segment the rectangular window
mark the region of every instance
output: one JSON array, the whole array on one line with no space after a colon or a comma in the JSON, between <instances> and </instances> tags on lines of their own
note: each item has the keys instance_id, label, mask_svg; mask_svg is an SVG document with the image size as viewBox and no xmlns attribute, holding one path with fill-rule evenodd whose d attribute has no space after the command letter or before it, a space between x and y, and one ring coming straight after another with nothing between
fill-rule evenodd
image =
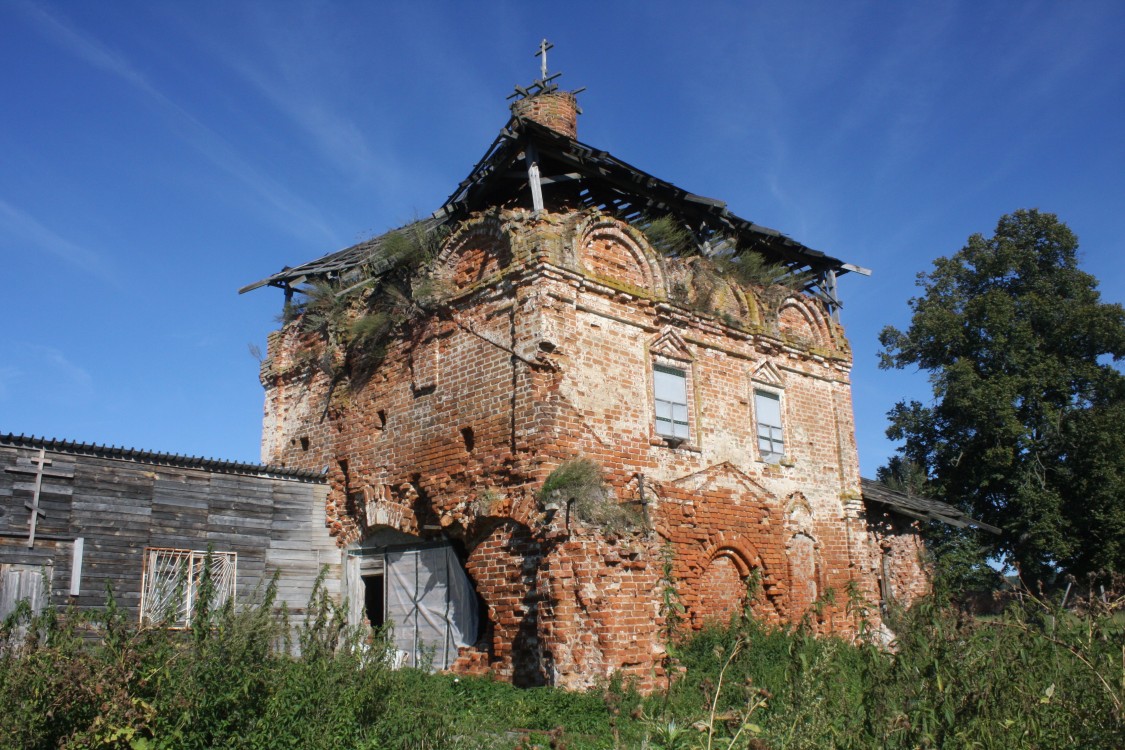
<instances>
[{"instance_id":1,"label":"rectangular window","mask_svg":"<svg viewBox=\"0 0 1125 750\"><path fill-rule=\"evenodd\" d=\"M755 409L756 413L758 445L761 458L767 462L774 463L780 461L784 454L784 445L780 399L780 395L766 391L756 390L754 394Z\"/></svg>"},{"instance_id":2,"label":"rectangular window","mask_svg":"<svg viewBox=\"0 0 1125 750\"><path fill-rule=\"evenodd\" d=\"M686 440L689 436L688 406L687 399L687 381L685 371L663 366L655 366L654 371L655 415L656 432L664 437Z\"/></svg>"},{"instance_id":3,"label":"rectangular window","mask_svg":"<svg viewBox=\"0 0 1125 750\"><path fill-rule=\"evenodd\" d=\"M237 566L237 554L233 552L222 552L160 548L145 548L142 577L141 620L143 624L157 624L175 628L189 626L203 587L209 559L209 576L212 593L210 604L212 608L222 607L235 593Z\"/></svg>"}]
</instances>

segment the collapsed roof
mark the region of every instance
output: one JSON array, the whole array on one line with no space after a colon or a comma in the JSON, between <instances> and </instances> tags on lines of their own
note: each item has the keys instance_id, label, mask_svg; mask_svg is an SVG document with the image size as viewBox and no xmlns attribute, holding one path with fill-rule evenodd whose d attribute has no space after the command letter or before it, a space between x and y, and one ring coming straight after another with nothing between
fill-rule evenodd
<instances>
[{"instance_id":1,"label":"collapsed roof","mask_svg":"<svg viewBox=\"0 0 1125 750\"><path fill-rule=\"evenodd\" d=\"M895 490L880 482L865 478L860 480L863 500L883 507L890 512L925 521L937 521L959 528L973 528L1000 535L1001 529L974 519L956 507L943 502Z\"/></svg>"},{"instance_id":2,"label":"collapsed roof","mask_svg":"<svg viewBox=\"0 0 1125 750\"><path fill-rule=\"evenodd\" d=\"M822 299L834 311L841 306L835 290L836 277L849 271L869 275L869 271L808 247L770 228L731 214L723 201L692 194L559 131L517 114L512 117L478 163L432 216L421 221L424 229L452 225L476 211L496 206L524 206L538 210L546 196L563 195L575 209L596 209L631 223L672 216L693 234L703 255L758 253L768 262L783 265L792 273L802 273L809 279L804 290ZM287 268L238 290L242 293L268 285L290 290L311 280L345 280L364 266L377 266L381 247L388 233L298 266Z\"/></svg>"}]
</instances>

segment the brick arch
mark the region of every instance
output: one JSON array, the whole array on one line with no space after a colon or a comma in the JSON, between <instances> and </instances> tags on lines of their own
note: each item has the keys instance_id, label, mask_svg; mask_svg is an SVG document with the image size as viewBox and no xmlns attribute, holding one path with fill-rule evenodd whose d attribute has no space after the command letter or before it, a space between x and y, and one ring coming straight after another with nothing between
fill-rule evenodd
<instances>
[{"instance_id":1,"label":"brick arch","mask_svg":"<svg viewBox=\"0 0 1125 750\"><path fill-rule=\"evenodd\" d=\"M456 289L463 289L475 286L499 274L511 264L513 257L509 239L496 217L487 217L478 221L464 225L455 232L444 245L435 262L436 275Z\"/></svg>"},{"instance_id":2,"label":"brick arch","mask_svg":"<svg viewBox=\"0 0 1125 750\"><path fill-rule=\"evenodd\" d=\"M641 233L624 222L601 215L594 215L583 222L576 228L574 254L581 270L615 285L621 285L645 292L663 294L665 283L659 260Z\"/></svg>"},{"instance_id":3,"label":"brick arch","mask_svg":"<svg viewBox=\"0 0 1125 750\"><path fill-rule=\"evenodd\" d=\"M730 557L738 569L741 576L750 575L751 571L757 568L764 568L762 558L754 547L741 539L727 534L719 534L708 550L704 557L709 563L720 557Z\"/></svg>"},{"instance_id":4,"label":"brick arch","mask_svg":"<svg viewBox=\"0 0 1125 750\"><path fill-rule=\"evenodd\" d=\"M691 616L694 627L699 627L709 621L724 622L742 610L746 600L747 590L747 578L756 570L761 571L762 580L770 578L770 572L755 548L741 539L727 535L720 535L702 558L706 561L690 584L691 598ZM756 616L767 621L777 622L777 604L761 590L750 607Z\"/></svg>"},{"instance_id":5,"label":"brick arch","mask_svg":"<svg viewBox=\"0 0 1125 750\"><path fill-rule=\"evenodd\" d=\"M810 347L824 348L831 339L826 321L820 311L802 296L791 296L781 304L778 314L778 325L782 334L798 341L806 341Z\"/></svg>"}]
</instances>

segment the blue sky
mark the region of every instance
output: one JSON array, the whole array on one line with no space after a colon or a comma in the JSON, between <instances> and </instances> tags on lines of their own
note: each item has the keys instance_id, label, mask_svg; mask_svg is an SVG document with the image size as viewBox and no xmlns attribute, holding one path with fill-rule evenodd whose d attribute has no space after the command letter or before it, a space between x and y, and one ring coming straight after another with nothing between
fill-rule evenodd
<instances>
[{"instance_id":1,"label":"blue sky","mask_svg":"<svg viewBox=\"0 0 1125 750\"><path fill-rule=\"evenodd\" d=\"M549 62L567 88L583 87L580 139L693 192L725 200L734 212L875 273L842 278L843 318L855 351L854 394L862 467L870 475L894 449L884 437L885 413L898 399L930 397L924 373L878 371L876 337L883 325L906 325L915 276L1014 209L1035 207L1057 213L1081 238L1084 268L1099 277L1105 300L1125 300L1125 56L1116 51L1125 20L1123 3L949 2L513 3L207 2L0 2L0 273L8 302L0 335L0 430L238 460L258 460L262 398L252 347L262 348L283 300L277 289L237 295L241 285L358 241L436 209L475 163L507 119L506 95L538 73L533 51L543 36L555 43Z\"/></svg>"}]
</instances>

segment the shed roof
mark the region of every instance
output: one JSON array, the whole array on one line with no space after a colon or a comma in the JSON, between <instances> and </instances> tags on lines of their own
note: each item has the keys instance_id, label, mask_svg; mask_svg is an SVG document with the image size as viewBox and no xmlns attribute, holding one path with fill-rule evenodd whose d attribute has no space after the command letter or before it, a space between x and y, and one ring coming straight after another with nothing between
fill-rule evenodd
<instances>
[{"instance_id":1,"label":"shed roof","mask_svg":"<svg viewBox=\"0 0 1125 750\"><path fill-rule=\"evenodd\" d=\"M974 519L956 507L943 502L895 490L878 481L864 478L860 482L864 502L880 505L892 512L927 521L937 521L960 528L974 528L1000 535L1001 529Z\"/></svg>"},{"instance_id":2,"label":"shed roof","mask_svg":"<svg viewBox=\"0 0 1125 750\"><path fill-rule=\"evenodd\" d=\"M0 447L42 449L54 453L87 456L132 462L141 464L189 469L197 469L218 473L322 483L326 480L322 473L314 471L167 453L33 436L9 434L0 434Z\"/></svg>"}]
</instances>

